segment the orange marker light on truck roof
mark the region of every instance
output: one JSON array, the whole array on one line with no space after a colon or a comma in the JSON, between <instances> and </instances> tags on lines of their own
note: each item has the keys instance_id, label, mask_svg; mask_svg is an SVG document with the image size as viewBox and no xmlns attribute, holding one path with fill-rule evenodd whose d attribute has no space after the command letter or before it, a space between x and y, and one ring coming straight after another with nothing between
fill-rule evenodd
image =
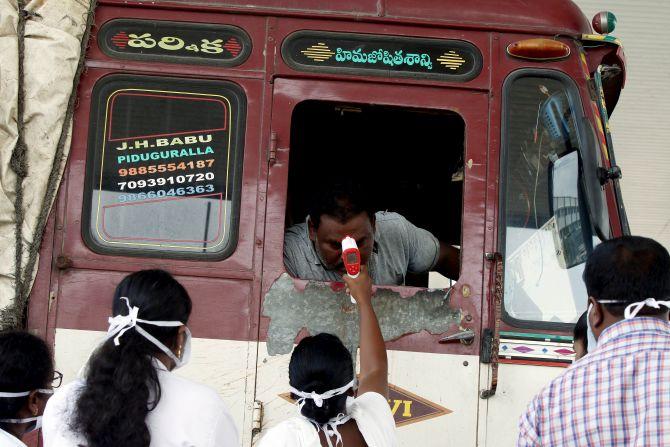
<instances>
[{"instance_id":1,"label":"orange marker light on truck roof","mask_svg":"<svg viewBox=\"0 0 670 447\"><path fill-rule=\"evenodd\" d=\"M570 54L570 47L562 42L556 40L541 38L536 38L517 41L507 46L507 53L511 56L523 59L542 61L547 61L567 58Z\"/></svg>"}]
</instances>

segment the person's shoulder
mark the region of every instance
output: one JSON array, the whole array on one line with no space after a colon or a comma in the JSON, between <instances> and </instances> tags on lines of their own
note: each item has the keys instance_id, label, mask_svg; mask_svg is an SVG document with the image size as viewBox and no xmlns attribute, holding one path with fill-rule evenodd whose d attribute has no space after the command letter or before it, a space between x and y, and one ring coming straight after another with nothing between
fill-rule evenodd
<instances>
[{"instance_id":1,"label":"person's shoulder","mask_svg":"<svg viewBox=\"0 0 670 447\"><path fill-rule=\"evenodd\" d=\"M380 211L375 214L376 233L381 236L387 238L391 238L396 237L396 235L406 234L408 230L409 222L405 217L398 213L385 211Z\"/></svg>"},{"instance_id":2,"label":"person's shoulder","mask_svg":"<svg viewBox=\"0 0 670 447\"><path fill-rule=\"evenodd\" d=\"M71 381L59 388L55 390L53 397L62 396L67 396L77 394L84 388L86 383L85 379L81 378L78 378Z\"/></svg>"},{"instance_id":3,"label":"person's shoulder","mask_svg":"<svg viewBox=\"0 0 670 447\"><path fill-rule=\"evenodd\" d=\"M57 389L47 402L47 405L45 409L45 416L57 413L65 412L76 400L85 385L85 379L76 379L68 383Z\"/></svg>"},{"instance_id":4,"label":"person's shoulder","mask_svg":"<svg viewBox=\"0 0 670 447\"><path fill-rule=\"evenodd\" d=\"M314 431L314 427L307 421L303 418L299 417L293 417L283 421L267 430L259 442L258 447L312 447L312 445L321 445L318 442L318 436L311 436ZM310 443L308 438L315 438L317 443Z\"/></svg>"},{"instance_id":5,"label":"person's shoulder","mask_svg":"<svg viewBox=\"0 0 670 447\"><path fill-rule=\"evenodd\" d=\"M10 434L0 429L0 445L4 447L28 447L22 441Z\"/></svg>"},{"instance_id":6,"label":"person's shoulder","mask_svg":"<svg viewBox=\"0 0 670 447\"><path fill-rule=\"evenodd\" d=\"M387 400L384 396L376 392L366 392L356 398L350 412L368 445L374 445L395 446L397 443L395 421Z\"/></svg>"},{"instance_id":7,"label":"person's shoulder","mask_svg":"<svg viewBox=\"0 0 670 447\"><path fill-rule=\"evenodd\" d=\"M358 420L362 416L374 416L393 419L393 416L386 398L379 393L370 391L363 394L355 398L352 410L352 415Z\"/></svg>"},{"instance_id":8,"label":"person's shoulder","mask_svg":"<svg viewBox=\"0 0 670 447\"><path fill-rule=\"evenodd\" d=\"M285 236L284 234L285 239L296 239L301 240L307 238L307 226L305 222L295 224L289 227L285 230Z\"/></svg>"},{"instance_id":9,"label":"person's shoulder","mask_svg":"<svg viewBox=\"0 0 670 447\"><path fill-rule=\"evenodd\" d=\"M42 429L43 437L48 442L47 445L63 445L59 442L65 439L75 438L78 436L69 431L70 423L75 413L77 399L85 385L84 379L77 379L68 383L56 390L53 396L48 400L43 415L43 425Z\"/></svg>"},{"instance_id":10,"label":"person's shoulder","mask_svg":"<svg viewBox=\"0 0 670 447\"><path fill-rule=\"evenodd\" d=\"M387 211L377 211L375 214L376 223L391 224L402 224L408 221L407 219L399 213Z\"/></svg>"},{"instance_id":11,"label":"person's shoulder","mask_svg":"<svg viewBox=\"0 0 670 447\"><path fill-rule=\"evenodd\" d=\"M159 379L163 390L164 397L175 398L186 406L194 405L198 407L211 409L215 412L218 408L222 410L226 408L222 398L214 389L204 384L199 383L178 375L173 372L163 371L159 371Z\"/></svg>"},{"instance_id":12,"label":"person's shoulder","mask_svg":"<svg viewBox=\"0 0 670 447\"><path fill-rule=\"evenodd\" d=\"M373 391L369 391L362 394L355 399L355 403L360 406L369 407L379 407L388 408L388 401L384 396L379 393Z\"/></svg>"},{"instance_id":13,"label":"person's shoulder","mask_svg":"<svg viewBox=\"0 0 670 447\"><path fill-rule=\"evenodd\" d=\"M309 246L310 242L308 233L306 223L299 223L301 224L296 224L286 229L284 236L284 249L285 253L291 253L295 256L295 252L302 252L305 248Z\"/></svg>"}]
</instances>

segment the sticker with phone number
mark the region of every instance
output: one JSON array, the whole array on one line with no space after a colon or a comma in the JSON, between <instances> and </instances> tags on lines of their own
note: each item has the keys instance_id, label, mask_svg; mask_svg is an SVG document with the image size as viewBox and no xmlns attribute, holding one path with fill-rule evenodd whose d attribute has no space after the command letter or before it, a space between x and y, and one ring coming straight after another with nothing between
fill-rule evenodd
<instances>
[{"instance_id":1,"label":"sticker with phone number","mask_svg":"<svg viewBox=\"0 0 670 447\"><path fill-rule=\"evenodd\" d=\"M121 194L117 197L120 203L148 200L166 197L181 196L185 196L199 194L210 193L215 191L214 185L210 184L205 185L191 186L186 187L172 188L165 190L164 189L146 192L136 193Z\"/></svg>"},{"instance_id":2,"label":"sticker with phone number","mask_svg":"<svg viewBox=\"0 0 670 447\"><path fill-rule=\"evenodd\" d=\"M118 184L120 191L138 189L149 187L179 184L196 182L213 181L215 176L213 172L208 172L206 173L202 173L165 177L154 178L126 181L128 182L118 182Z\"/></svg>"},{"instance_id":3,"label":"sticker with phone number","mask_svg":"<svg viewBox=\"0 0 670 447\"><path fill-rule=\"evenodd\" d=\"M174 163L154 165L133 167L131 168L120 168L118 171L120 177L151 174L157 173L172 172L178 170L189 170L211 168L214 163L215 159L208 159L206 160L197 160L194 164L194 161L182 162L178 164Z\"/></svg>"}]
</instances>

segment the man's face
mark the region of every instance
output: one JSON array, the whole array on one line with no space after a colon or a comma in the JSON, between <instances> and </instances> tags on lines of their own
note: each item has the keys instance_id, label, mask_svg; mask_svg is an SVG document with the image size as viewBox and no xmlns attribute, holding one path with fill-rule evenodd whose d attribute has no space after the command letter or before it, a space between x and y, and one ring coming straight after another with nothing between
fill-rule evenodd
<instances>
[{"instance_id":1,"label":"man's face","mask_svg":"<svg viewBox=\"0 0 670 447\"><path fill-rule=\"evenodd\" d=\"M371 221L367 213L363 212L350 219L345 223L341 223L330 215L322 215L320 221L319 227L315 229L311 221L309 223L309 230L310 238L313 242L316 250L319 252L321 259L327 269L338 271L344 274L345 270L341 256L341 242L346 236L350 236L356 240L361 256L361 264L366 265L372 253L374 241L374 222Z\"/></svg>"}]
</instances>

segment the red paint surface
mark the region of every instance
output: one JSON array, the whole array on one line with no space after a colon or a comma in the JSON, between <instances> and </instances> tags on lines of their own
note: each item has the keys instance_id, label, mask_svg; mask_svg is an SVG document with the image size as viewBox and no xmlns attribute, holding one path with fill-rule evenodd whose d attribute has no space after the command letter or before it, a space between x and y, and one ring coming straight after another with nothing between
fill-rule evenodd
<instances>
[{"instance_id":1,"label":"red paint surface","mask_svg":"<svg viewBox=\"0 0 670 447\"><path fill-rule=\"evenodd\" d=\"M567 368L573 364L571 363L559 362L539 361L516 359L508 359L502 358L498 361L503 364L513 364L518 365L537 366L552 367L563 368Z\"/></svg>"},{"instance_id":2,"label":"red paint surface","mask_svg":"<svg viewBox=\"0 0 670 447\"><path fill-rule=\"evenodd\" d=\"M202 278L175 276L187 290L194 304L193 313L188 324L195 337L234 340L247 340L250 327L249 314L251 282L212 278ZM72 269L60 277L59 300L56 327L66 329L76 329L106 331L108 327L107 318L111 316L112 299L115 287L127 272L112 272Z\"/></svg>"},{"instance_id":3,"label":"red paint surface","mask_svg":"<svg viewBox=\"0 0 670 447\"><path fill-rule=\"evenodd\" d=\"M248 0L167 0L159 2L161 7L169 9L198 9L206 11L230 10L243 13L276 16L294 16L306 18L319 17L361 21L423 23L463 29L481 29L528 32L542 32L549 35L561 33L579 34L592 32L590 21L571 0L544 0L540 1L508 0L503 2L496 0L479 0L475 2L465 2L458 0ZM146 2L139 0L101 0L101 4L128 4L146 7Z\"/></svg>"}]
</instances>

